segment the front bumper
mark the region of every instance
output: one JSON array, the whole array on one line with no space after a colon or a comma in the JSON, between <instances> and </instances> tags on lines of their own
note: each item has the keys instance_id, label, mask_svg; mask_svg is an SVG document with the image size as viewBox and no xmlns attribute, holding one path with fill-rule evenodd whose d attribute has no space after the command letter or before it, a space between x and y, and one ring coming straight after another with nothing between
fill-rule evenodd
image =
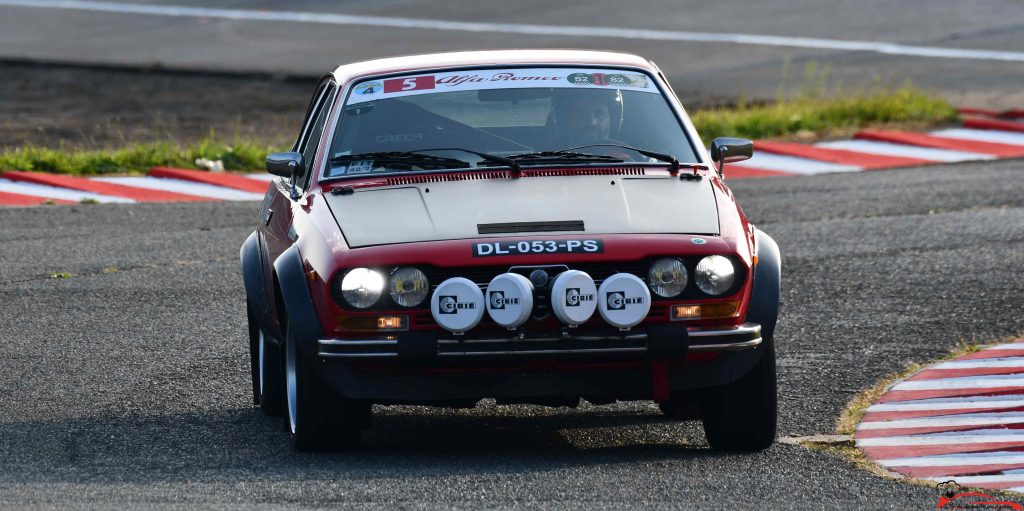
<instances>
[{"instance_id":1,"label":"front bumper","mask_svg":"<svg viewBox=\"0 0 1024 511\"><path fill-rule=\"evenodd\" d=\"M653 325L617 335L591 336L577 335L525 338L460 338L408 334L393 340L320 340L311 352L319 378L342 396L387 404L467 404L485 397L517 402L540 402L578 398L631 400L640 399L664 400L672 393L729 384L746 374L766 351L758 323L710 329L690 328L678 324ZM693 354L708 354L694 359Z\"/></svg>"},{"instance_id":2,"label":"front bumper","mask_svg":"<svg viewBox=\"0 0 1024 511\"><path fill-rule=\"evenodd\" d=\"M744 351L756 348L762 341L760 324L746 323L735 327L677 329L676 334L646 330L612 335L575 335L570 331L562 335L529 337L521 336L468 337L442 336L435 337L431 334L406 333L395 339L354 340L322 339L318 341L318 354L320 358L349 359L435 359L439 361L462 359L512 359L528 357L587 357L607 355L670 356L698 352Z\"/></svg>"}]
</instances>

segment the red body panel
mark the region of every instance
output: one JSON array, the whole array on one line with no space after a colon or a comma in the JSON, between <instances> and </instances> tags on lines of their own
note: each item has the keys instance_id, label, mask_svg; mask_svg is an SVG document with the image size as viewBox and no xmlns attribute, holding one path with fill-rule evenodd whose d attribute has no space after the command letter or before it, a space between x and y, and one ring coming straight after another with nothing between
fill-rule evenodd
<instances>
[{"instance_id":1,"label":"red body panel","mask_svg":"<svg viewBox=\"0 0 1024 511\"><path fill-rule=\"evenodd\" d=\"M739 316L725 320L695 321L687 324L705 326L743 323L750 298L753 257L753 229L737 204L730 190L714 171L698 170L705 179L711 179L717 203L720 236L699 236L708 242L700 246L690 241L696 236L673 234L588 234L584 236L523 236L532 239L550 239L599 238L604 240L604 254L543 254L480 258L472 256L473 239L407 243L350 249L344 238L343 231L321 195L341 186L357 188L387 185L382 179L353 179L321 184L314 178L297 202L289 200L283 183L279 179L273 183L265 205L274 210L273 219L259 230L264 233L267 268L292 243L297 245L307 272L310 292L324 331L335 338L347 337L338 328L339 320L347 316L380 315L387 311L357 312L340 308L330 296L329 283L339 270L363 266L427 265L440 268L507 265L565 264L603 262L628 262L654 256L722 255L733 256L742 263L743 284L733 295L706 299L668 300L655 298L652 309L676 303L704 303L740 300ZM518 58L511 52L476 52L380 60L341 66L333 74L341 86L372 76L463 67L505 65L554 65L558 64L633 67L643 69L662 81L661 74L652 63L632 55L600 52L556 51L528 51ZM416 324L415 317L430 318L429 308L421 308L390 311L411 316L412 329L427 328ZM327 150L327 142L322 141L312 168L319 168ZM666 94L673 107L683 111L673 95ZM345 98L339 93L331 111L336 110ZM514 240L516 236L504 238L487 238L487 241ZM531 167L529 171L543 171L542 167ZM596 314L592 322L602 322ZM552 321L552 328L558 328L557 321ZM709 160L700 147L702 158ZM486 329L488 320L479 327ZM334 129L329 121L327 131Z\"/></svg>"},{"instance_id":2,"label":"red body panel","mask_svg":"<svg viewBox=\"0 0 1024 511\"><path fill-rule=\"evenodd\" d=\"M312 192L291 205L292 223L298 247L310 276L310 288L324 331L342 339L347 336L337 328L339 319L346 316L379 315L389 312L430 318L429 310L422 308L389 311L357 312L340 308L330 296L329 283L338 271L356 267L426 266L441 268L462 268L478 266L504 266L606 262L628 262L656 256L695 256L716 254L733 256L742 262L742 273L747 280L736 294L704 300L656 299L653 306L686 303L718 302L740 300L740 313L736 318L692 323L703 325L739 324L743 322L750 296L753 253L752 229L726 185L712 173L702 172L706 179L712 179L719 213L720 237L671 234L602 234L486 238L490 241L522 239L572 239L599 238L604 241L604 252L599 254L548 254L477 257L472 256L472 245L479 239L466 239L396 244L352 249L347 246L342 231L324 199ZM700 246L690 241L697 236L708 242ZM595 316L595 324L602 321Z\"/></svg>"}]
</instances>

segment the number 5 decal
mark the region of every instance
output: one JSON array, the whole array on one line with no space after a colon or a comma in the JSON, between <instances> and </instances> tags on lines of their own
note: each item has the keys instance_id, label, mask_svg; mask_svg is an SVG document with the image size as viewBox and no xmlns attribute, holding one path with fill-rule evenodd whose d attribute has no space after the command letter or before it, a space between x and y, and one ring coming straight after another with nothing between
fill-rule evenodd
<instances>
[{"instance_id":1,"label":"number 5 decal","mask_svg":"<svg viewBox=\"0 0 1024 511\"><path fill-rule=\"evenodd\" d=\"M433 75L407 78L396 78L383 81L383 89L384 93L406 92L413 91L435 89L435 80Z\"/></svg>"}]
</instances>

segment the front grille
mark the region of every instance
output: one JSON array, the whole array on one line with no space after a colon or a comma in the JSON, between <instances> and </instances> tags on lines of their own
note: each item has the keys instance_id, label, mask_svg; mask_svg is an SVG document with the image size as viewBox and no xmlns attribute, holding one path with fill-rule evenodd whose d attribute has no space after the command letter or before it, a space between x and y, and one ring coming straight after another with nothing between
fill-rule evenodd
<instances>
[{"instance_id":1,"label":"front grille","mask_svg":"<svg viewBox=\"0 0 1024 511\"><path fill-rule=\"evenodd\" d=\"M383 186L392 186L454 181L500 179L509 179L513 177L512 173L507 170L482 170L478 171L442 172L388 177L383 182ZM572 176L596 176L623 175L638 176L647 175L644 167L618 167L534 169L525 168L515 177L520 178Z\"/></svg>"},{"instance_id":2,"label":"front grille","mask_svg":"<svg viewBox=\"0 0 1024 511\"><path fill-rule=\"evenodd\" d=\"M605 279L616 273L630 273L636 275L642 279L646 279L648 263L641 261L623 262L582 263L569 265L556 265L489 266L458 268L436 268L426 272L433 289L446 279L456 277L464 277L476 283L483 289L497 275L507 272L517 273L529 278L531 272L537 269L544 269L549 274L549 285L559 273L568 269L573 269L583 271L589 274L598 286Z\"/></svg>"},{"instance_id":3,"label":"front grille","mask_svg":"<svg viewBox=\"0 0 1024 511\"><path fill-rule=\"evenodd\" d=\"M628 273L637 276L646 283L649 268L656 258L632 261L533 265L496 265L450 268L418 266L427 276L431 287L431 295L441 283L450 278L459 277L467 278L478 285L483 292L493 277L503 273L514 272L528 278L533 270L542 269L548 273L549 279L546 286L536 288L534 318L543 319L550 313L548 291L555 278L560 273L569 269L584 271L594 279L595 285L599 287L604 280L617 273ZM668 318L666 302L676 302L686 300L700 300L710 298L698 290L694 282L694 269L702 256L687 256L682 259L688 270L690 279L682 294L670 299L664 299L652 293L652 307L647 319ZM421 321L434 324L426 303L423 307L410 310L402 308L393 302L385 292L378 304L368 311L401 310L414 314L412 326L421 325ZM727 296L736 292L745 281L745 274L741 265L734 260L737 272L733 289L721 296ZM335 299L339 306L348 309L343 300Z\"/></svg>"}]
</instances>

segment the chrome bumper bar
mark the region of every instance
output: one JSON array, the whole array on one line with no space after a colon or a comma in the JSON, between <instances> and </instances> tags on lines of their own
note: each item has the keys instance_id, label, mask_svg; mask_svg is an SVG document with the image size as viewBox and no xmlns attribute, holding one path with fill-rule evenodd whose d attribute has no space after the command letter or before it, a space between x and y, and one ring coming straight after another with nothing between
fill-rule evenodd
<instances>
[{"instance_id":1,"label":"chrome bumper bar","mask_svg":"<svg viewBox=\"0 0 1024 511\"><path fill-rule=\"evenodd\" d=\"M436 339L437 358L442 359L454 359L464 357L503 358L512 357L561 355L644 354L648 352L648 333L638 332L621 335L603 336L580 335L539 337L443 338ZM712 329L688 328L688 352L702 352L741 351L755 348L762 342L760 324L746 323L738 326ZM318 341L318 355L325 358L362 359L384 359L399 356L399 340L357 340L323 339Z\"/></svg>"}]
</instances>

